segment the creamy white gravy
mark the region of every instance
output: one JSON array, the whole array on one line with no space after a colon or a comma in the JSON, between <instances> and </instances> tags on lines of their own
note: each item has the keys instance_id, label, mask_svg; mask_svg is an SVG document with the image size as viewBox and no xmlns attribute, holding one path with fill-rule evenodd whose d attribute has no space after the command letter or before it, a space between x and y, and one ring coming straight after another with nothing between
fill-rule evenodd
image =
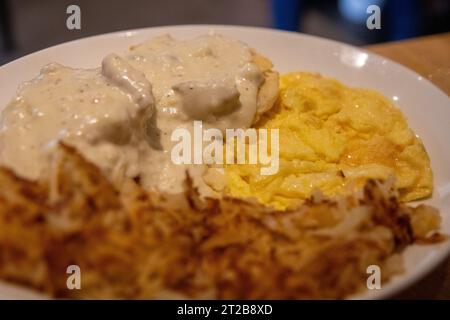
<instances>
[{"instance_id":1,"label":"creamy white gravy","mask_svg":"<svg viewBox=\"0 0 450 320\"><path fill-rule=\"evenodd\" d=\"M181 192L186 170L193 176L196 184L201 188L205 188L200 177L204 169L203 165L174 165L170 158L170 151L174 143L169 139L174 129L182 127L192 131L193 120L202 120L205 126L223 129L230 128L245 128L251 125L257 110L257 93L264 80L262 73L252 62L252 51L243 43L217 35L203 36L190 41L178 41L167 35L159 37L133 47L124 55L110 54L103 59L101 68L89 70L74 69L57 64L51 64L43 68L38 77L22 85L17 95L1 113L0 122L0 163L14 169L18 174L36 180L46 169L50 155L59 140L71 144L114 179L120 179L124 177L138 178L145 188L171 192Z\"/></svg>"}]
</instances>

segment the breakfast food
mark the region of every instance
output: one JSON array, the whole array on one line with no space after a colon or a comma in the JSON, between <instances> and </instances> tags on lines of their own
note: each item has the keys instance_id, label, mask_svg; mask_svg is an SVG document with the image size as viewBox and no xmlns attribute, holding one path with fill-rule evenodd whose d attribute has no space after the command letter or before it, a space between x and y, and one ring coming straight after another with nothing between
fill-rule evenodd
<instances>
[{"instance_id":1,"label":"breakfast food","mask_svg":"<svg viewBox=\"0 0 450 320\"><path fill-rule=\"evenodd\" d=\"M395 176L395 185L403 202L428 197L433 191L433 181L429 158L422 143L409 127L402 113L388 100L376 92L371 90L347 87L335 80L311 73L300 72L283 75L280 82L280 98L277 106L255 126L263 128L280 128L280 170L276 175L262 176L257 165L228 165L225 171L227 192L233 196L246 197L253 197L264 203L280 208L284 208L298 201L307 199L315 189L319 189L327 195L331 196L361 187L367 179L387 179Z\"/></svg>"},{"instance_id":2,"label":"breakfast food","mask_svg":"<svg viewBox=\"0 0 450 320\"><path fill-rule=\"evenodd\" d=\"M186 41L177 40L166 34L132 47L124 55L110 54L103 59L101 68L89 70L75 69L54 63L43 68L39 76L21 87L16 98L2 111L0 138L0 163L11 168L22 176L33 179L39 178L45 170L50 155L60 140L77 147L90 160L102 168L112 180L120 182L125 178L132 178L140 181L145 188L171 192L181 192L184 173L187 169L202 192L209 190L200 178L205 166L188 166L172 164L169 151L174 144L170 134L179 127L192 131L193 120L202 120L204 128L246 128L272 107L278 93L278 75L272 68L272 63L241 42L218 35L209 35Z\"/></svg>"},{"instance_id":3,"label":"breakfast food","mask_svg":"<svg viewBox=\"0 0 450 320\"><path fill-rule=\"evenodd\" d=\"M439 232L441 219L437 210L426 205L409 206L403 202L431 195L433 185L429 160L421 141L413 133L401 113L385 98L369 90L349 88L333 80L309 73L290 73L279 78L270 61L243 43L214 33L186 41L177 40L166 34L132 47L124 54L112 53L103 58L101 68L86 70L51 64L43 68L40 75L20 88L17 95L2 112L0 120L0 279L29 287L58 298L102 298L287 299L346 298L365 290L370 265L381 267L383 283L403 271L401 254L406 247L415 243L436 243L446 238ZM274 141L279 138L280 159L273 174L263 175L260 164L178 163L171 158L174 147L173 133L180 128L195 136L198 122L201 129L215 130L216 156L229 151L221 133L240 128L242 134L230 138L246 142L244 129L254 132L258 129L279 130L280 136L266 134L265 145L274 156ZM80 269L81 290L69 290L67 269L74 266Z\"/></svg>"},{"instance_id":4,"label":"breakfast food","mask_svg":"<svg viewBox=\"0 0 450 320\"><path fill-rule=\"evenodd\" d=\"M288 211L277 211L251 201L230 198L202 200L188 177L186 193L176 195L149 192L136 185L119 190L111 184L95 165L88 162L72 148L62 145L54 157L49 179L38 184L17 177L6 169L0 170L0 181L5 188L0 188L0 278L33 287L57 297L82 298L187 298L256 299L342 298L366 288L367 266L376 265L382 268L382 282L403 270L399 253L414 241L430 242L439 240L439 236L435 231L439 228L440 218L436 210L424 205L414 208L399 203L389 185L370 180L361 193L333 200L317 195L303 205ZM81 271L81 290L68 290L66 268L70 265L78 265Z\"/></svg>"}]
</instances>

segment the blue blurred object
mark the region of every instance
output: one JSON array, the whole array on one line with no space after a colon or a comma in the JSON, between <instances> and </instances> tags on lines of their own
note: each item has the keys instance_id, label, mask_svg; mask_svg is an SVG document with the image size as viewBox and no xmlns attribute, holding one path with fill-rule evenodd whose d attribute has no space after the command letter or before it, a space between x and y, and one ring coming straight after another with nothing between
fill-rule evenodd
<instances>
[{"instance_id":1,"label":"blue blurred object","mask_svg":"<svg viewBox=\"0 0 450 320\"><path fill-rule=\"evenodd\" d=\"M414 37L421 34L422 16L421 0L337 0L337 7L340 13L346 20L365 28L365 24L368 17L367 8L371 5L378 5L381 9L381 27L383 40L394 41ZM298 31L302 13L307 5L319 5L319 3L306 0L271 0L273 19L273 24L275 28L292 31ZM370 32L378 32L374 30ZM365 29L358 29L363 31Z\"/></svg>"},{"instance_id":2,"label":"blue blurred object","mask_svg":"<svg viewBox=\"0 0 450 320\"><path fill-rule=\"evenodd\" d=\"M421 4L419 0L398 0L392 1L387 1L385 8L387 16L389 32L389 40L393 41L396 40L400 40L418 36L422 32L421 28L422 12Z\"/></svg>"},{"instance_id":3,"label":"blue blurred object","mask_svg":"<svg viewBox=\"0 0 450 320\"><path fill-rule=\"evenodd\" d=\"M298 31L299 27L299 20L301 7L301 0L271 0L272 4L273 19L273 23L275 28L284 30L293 31Z\"/></svg>"},{"instance_id":4,"label":"blue blurred object","mask_svg":"<svg viewBox=\"0 0 450 320\"><path fill-rule=\"evenodd\" d=\"M372 5L376 5L382 9L385 3L385 0L338 0L338 7L340 14L348 20L354 23L361 24L365 24L368 16L367 11L368 6Z\"/></svg>"},{"instance_id":5,"label":"blue blurred object","mask_svg":"<svg viewBox=\"0 0 450 320\"><path fill-rule=\"evenodd\" d=\"M405 39L417 36L420 34L421 11L420 2L419 0L392 0L388 1L384 0L339 0L338 7L341 15L351 22L364 25L368 16L366 10L369 5L376 5L380 7L383 18L383 23L381 27L388 29L387 35L389 41Z\"/></svg>"}]
</instances>

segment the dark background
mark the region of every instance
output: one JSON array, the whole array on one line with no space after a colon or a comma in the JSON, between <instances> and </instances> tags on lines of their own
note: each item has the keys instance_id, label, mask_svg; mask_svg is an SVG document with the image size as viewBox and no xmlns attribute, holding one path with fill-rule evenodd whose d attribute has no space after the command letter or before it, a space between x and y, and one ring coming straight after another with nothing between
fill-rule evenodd
<instances>
[{"instance_id":1,"label":"dark background","mask_svg":"<svg viewBox=\"0 0 450 320\"><path fill-rule=\"evenodd\" d=\"M327 0L323 1L301 0L0 0L0 65L25 54L63 42L91 35L127 29L164 25L187 24L231 24L270 27L307 33L359 45L410 38L423 35L450 31L450 0ZM67 30L66 25L66 7L71 4L78 4L81 9L81 30ZM366 9L369 4L378 4L381 9L381 30L367 30L366 25L367 14Z\"/></svg>"}]
</instances>

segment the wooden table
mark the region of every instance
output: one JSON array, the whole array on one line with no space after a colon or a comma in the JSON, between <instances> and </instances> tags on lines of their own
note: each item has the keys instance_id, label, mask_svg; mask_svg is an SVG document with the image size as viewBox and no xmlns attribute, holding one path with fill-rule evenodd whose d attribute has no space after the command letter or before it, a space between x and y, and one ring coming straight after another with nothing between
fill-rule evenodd
<instances>
[{"instance_id":1,"label":"wooden table","mask_svg":"<svg viewBox=\"0 0 450 320\"><path fill-rule=\"evenodd\" d=\"M386 57L406 66L415 71L432 82L450 96L450 33L445 33L436 35L404 41L375 45L366 47L369 50ZM407 299L450 299L450 258L421 281L394 298Z\"/></svg>"},{"instance_id":2,"label":"wooden table","mask_svg":"<svg viewBox=\"0 0 450 320\"><path fill-rule=\"evenodd\" d=\"M384 56L404 65L425 77L439 87L450 96L450 32L448 33L440 34L411 40L388 43L365 47L376 53Z\"/></svg>"}]
</instances>

